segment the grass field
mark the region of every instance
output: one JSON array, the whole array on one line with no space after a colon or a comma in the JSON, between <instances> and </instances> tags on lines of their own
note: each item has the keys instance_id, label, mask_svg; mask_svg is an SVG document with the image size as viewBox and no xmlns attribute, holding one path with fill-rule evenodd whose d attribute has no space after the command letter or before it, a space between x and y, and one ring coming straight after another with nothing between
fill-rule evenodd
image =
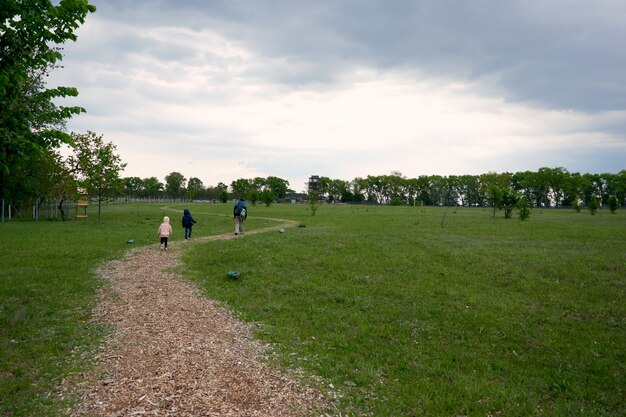
<instances>
[{"instance_id":1,"label":"grass field","mask_svg":"<svg viewBox=\"0 0 626 417\"><path fill-rule=\"evenodd\" d=\"M422 416L622 416L626 411L626 211L620 210L614 215L602 209L596 216L565 210L533 210L530 220L492 218L490 209L448 209L442 226L445 208L388 207L324 205L313 218L304 206L278 205L251 208L248 230L277 224L261 217L294 219L300 227L224 241L189 244L181 271L210 297L225 302L245 319L258 323L258 337L275 345L278 362L321 376L343 394L338 405L345 415ZM155 229L166 213L177 227L179 213L148 204L105 207L102 223L18 222L0 225L0 416L61 415L68 402L55 399L55 387L67 374L87 366L104 330L88 322L96 288L102 284L90 271L104 260L120 256L131 238L139 244L156 243ZM194 228L194 238L232 231L228 205L189 205L198 223ZM241 277L233 282L225 276L231 268L240 271ZM175 226L174 240L181 240L182 230Z\"/></svg>"}]
</instances>

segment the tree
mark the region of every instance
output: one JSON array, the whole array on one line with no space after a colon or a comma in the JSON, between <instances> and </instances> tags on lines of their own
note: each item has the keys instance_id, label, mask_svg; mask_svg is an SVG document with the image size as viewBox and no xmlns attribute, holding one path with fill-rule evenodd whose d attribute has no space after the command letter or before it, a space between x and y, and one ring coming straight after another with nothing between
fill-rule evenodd
<instances>
[{"instance_id":1,"label":"tree","mask_svg":"<svg viewBox=\"0 0 626 417\"><path fill-rule=\"evenodd\" d=\"M322 202L320 192L311 190L308 194L308 203L311 210L311 216L315 216L317 210L320 206Z\"/></svg>"},{"instance_id":2,"label":"tree","mask_svg":"<svg viewBox=\"0 0 626 417\"><path fill-rule=\"evenodd\" d=\"M256 206L257 202L261 199L261 193L256 189L254 188L249 191L249 196L248 196L253 206Z\"/></svg>"},{"instance_id":3,"label":"tree","mask_svg":"<svg viewBox=\"0 0 626 417\"><path fill-rule=\"evenodd\" d=\"M528 199L524 197L519 199L517 203L517 207L519 211L519 218L523 221L529 218L531 209L530 208L530 203Z\"/></svg>"},{"instance_id":4,"label":"tree","mask_svg":"<svg viewBox=\"0 0 626 417\"><path fill-rule=\"evenodd\" d=\"M227 191L226 190L222 190L219 195L219 198L222 203L226 203L228 201L229 197L229 195Z\"/></svg>"},{"instance_id":5,"label":"tree","mask_svg":"<svg viewBox=\"0 0 626 417\"><path fill-rule=\"evenodd\" d=\"M46 157L44 151L58 148L63 143L71 143L71 137L65 131L65 121L75 114L85 112L83 108L58 106L53 102L56 98L78 96L75 88L61 87L45 89L45 78L63 57L57 45L76 40L74 32L84 21L87 14L95 11L95 7L88 4L87 0L63 0L55 7L50 0L3 1L0 12L0 193L2 198L11 198L13 193L20 190L22 181L12 181L18 189L8 189L7 176L17 177L21 175L18 166L24 161L34 164Z\"/></svg>"},{"instance_id":6,"label":"tree","mask_svg":"<svg viewBox=\"0 0 626 417\"><path fill-rule=\"evenodd\" d=\"M140 194L143 197L157 197L163 192L164 188L164 184L159 181L156 177L143 178L143 189Z\"/></svg>"},{"instance_id":7,"label":"tree","mask_svg":"<svg viewBox=\"0 0 626 417\"><path fill-rule=\"evenodd\" d=\"M262 202L268 207L274 202L275 198L275 196L273 192L269 189L265 189L261 194L260 197Z\"/></svg>"},{"instance_id":8,"label":"tree","mask_svg":"<svg viewBox=\"0 0 626 417\"><path fill-rule=\"evenodd\" d=\"M231 186L233 193L240 198L246 198L251 187L252 181L248 179L241 178L236 180L232 181Z\"/></svg>"},{"instance_id":9,"label":"tree","mask_svg":"<svg viewBox=\"0 0 626 417\"><path fill-rule=\"evenodd\" d=\"M196 198L198 194L203 188L203 184L201 180L195 177L192 177L188 180L187 185L187 194L189 199L192 200L196 199Z\"/></svg>"},{"instance_id":10,"label":"tree","mask_svg":"<svg viewBox=\"0 0 626 417\"><path fill-rule=\"evenodd\" d=\"M266 186L275 196L275 198L279 199L284 198L289 191L289 182L281 178L273 176L268 176L265 181Z\"/></svg>"},{"instance_id":11,"label":"tree","mask_svg":"<svg viewBox=\"0 0 626 417\"><path fill-rule=\"evenodd\" d=\"M590 212L591 215L595 215L600 206L600 204L599 199L595 196L591 196L588 201L588 208Z\"/></svg>"},{"instance_id":12,"label":"tree","mask_svg":"<svg viewBox=\"0 0 626 417\"><path fill-rule=\"evenodd\" d=\"M612 195L608 197L608 202L607 202L611 213L614 214L619 206L619 201L616 195Z\"/></svg>"},{"instance_id":13,"label":"tree","mask_svg":"<svg viewBox=\"0 0 626 417\"><path fill-rule=\"evenodd\" d=\"M92 196L96 196L98 200L98 223L101 223L101 204L103 200L120 191L124 185L119 175L126 165L116 153L116 147L112 142L104 143L102 134L100 136L89 130L86 134L80 134L72 133L72 139L74 144L73 149L74 155L69 158L70 163L78 176L79 184Z\"/></svg>"},{"instance_id":14,"label":"tree","mask_svg":"<svg viewBox=\"0 0 626 417\"><path fill-rule=\"evenodd\" d=\"M144 187L144 183L142 179L138 177L127 177L123 178L124 186L127 197L136 197L140 195Z\"/></svg>"},{"instance_id":15,"label":"tree","mask_svg":"<svg viewBox=\"0 0 626 417\"><path fill-rule=\"evenodd\" d=\"M172 198L179 198L183 196L184 191L186 183L186 179L181 173L177 172L173 172L165 177L166 184L165 189L167 195Z\"/></svg>"}]
</instances>

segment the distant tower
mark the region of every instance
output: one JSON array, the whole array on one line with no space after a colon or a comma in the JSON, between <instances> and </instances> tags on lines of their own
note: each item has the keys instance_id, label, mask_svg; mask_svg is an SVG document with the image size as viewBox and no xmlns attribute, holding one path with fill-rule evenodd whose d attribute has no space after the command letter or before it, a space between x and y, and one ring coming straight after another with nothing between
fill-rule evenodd
<instances>
[{"instance_id":1,"label":"distant tower","mask_svg":"<svg viewBox=\"0 0 626 417\"><path fill-rule=\"evenodd\" d=\"M308 192L311 193L317 193L317 194L321 193L322 189L322 184L318 175L313 175L309 178L308 187Z\"/></svg>"}]
</instances>

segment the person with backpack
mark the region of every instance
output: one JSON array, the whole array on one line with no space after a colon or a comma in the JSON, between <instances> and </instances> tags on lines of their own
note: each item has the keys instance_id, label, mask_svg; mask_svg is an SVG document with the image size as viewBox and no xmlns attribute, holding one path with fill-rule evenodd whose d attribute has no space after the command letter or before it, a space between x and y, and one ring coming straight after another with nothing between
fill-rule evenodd
<instances>
[{"instance_id":1,"label":"person with backpack","mask_svg":"<svg viewBox=\"0 0 626 417\"><path fill-rule=\"evenodd\" d=\"M191 215L189 209L184 209L184 214L182 218L182 225L185 231L185 240L189 240L191 239L192 231L192 227L196 222Z\"/></svg>"},{"instance_id":2,"label":"person with backpack","mask_svg":"<svg viewBox=\"0 0 626 417\"><path fill-rule=\"evenodd\" d=\"M235 204L233 212L235 225L235 235L244 234L244 223L247 218L247 207L244 199L240 197L240 200Z\"/></svg>"}]
</instances>

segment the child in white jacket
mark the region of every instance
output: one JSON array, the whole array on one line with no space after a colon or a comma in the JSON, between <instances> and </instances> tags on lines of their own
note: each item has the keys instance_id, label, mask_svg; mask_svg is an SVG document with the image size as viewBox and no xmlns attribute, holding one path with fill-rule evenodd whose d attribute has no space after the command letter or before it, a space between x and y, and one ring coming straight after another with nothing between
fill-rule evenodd
<instances>
[{"instance_id":1,"label":"child in white jacket","mask_svg":"<svg viewBox=\"0 0 626 417\"><path fill-rule=\"evenodd\" d=\"M169 217L165 216L163 219L163 223L159 226L157 234L160 238L161 245L161 249L167 250L168 238L172 236L173 231L171 226Z\"/></svg>"}]
</instances>

